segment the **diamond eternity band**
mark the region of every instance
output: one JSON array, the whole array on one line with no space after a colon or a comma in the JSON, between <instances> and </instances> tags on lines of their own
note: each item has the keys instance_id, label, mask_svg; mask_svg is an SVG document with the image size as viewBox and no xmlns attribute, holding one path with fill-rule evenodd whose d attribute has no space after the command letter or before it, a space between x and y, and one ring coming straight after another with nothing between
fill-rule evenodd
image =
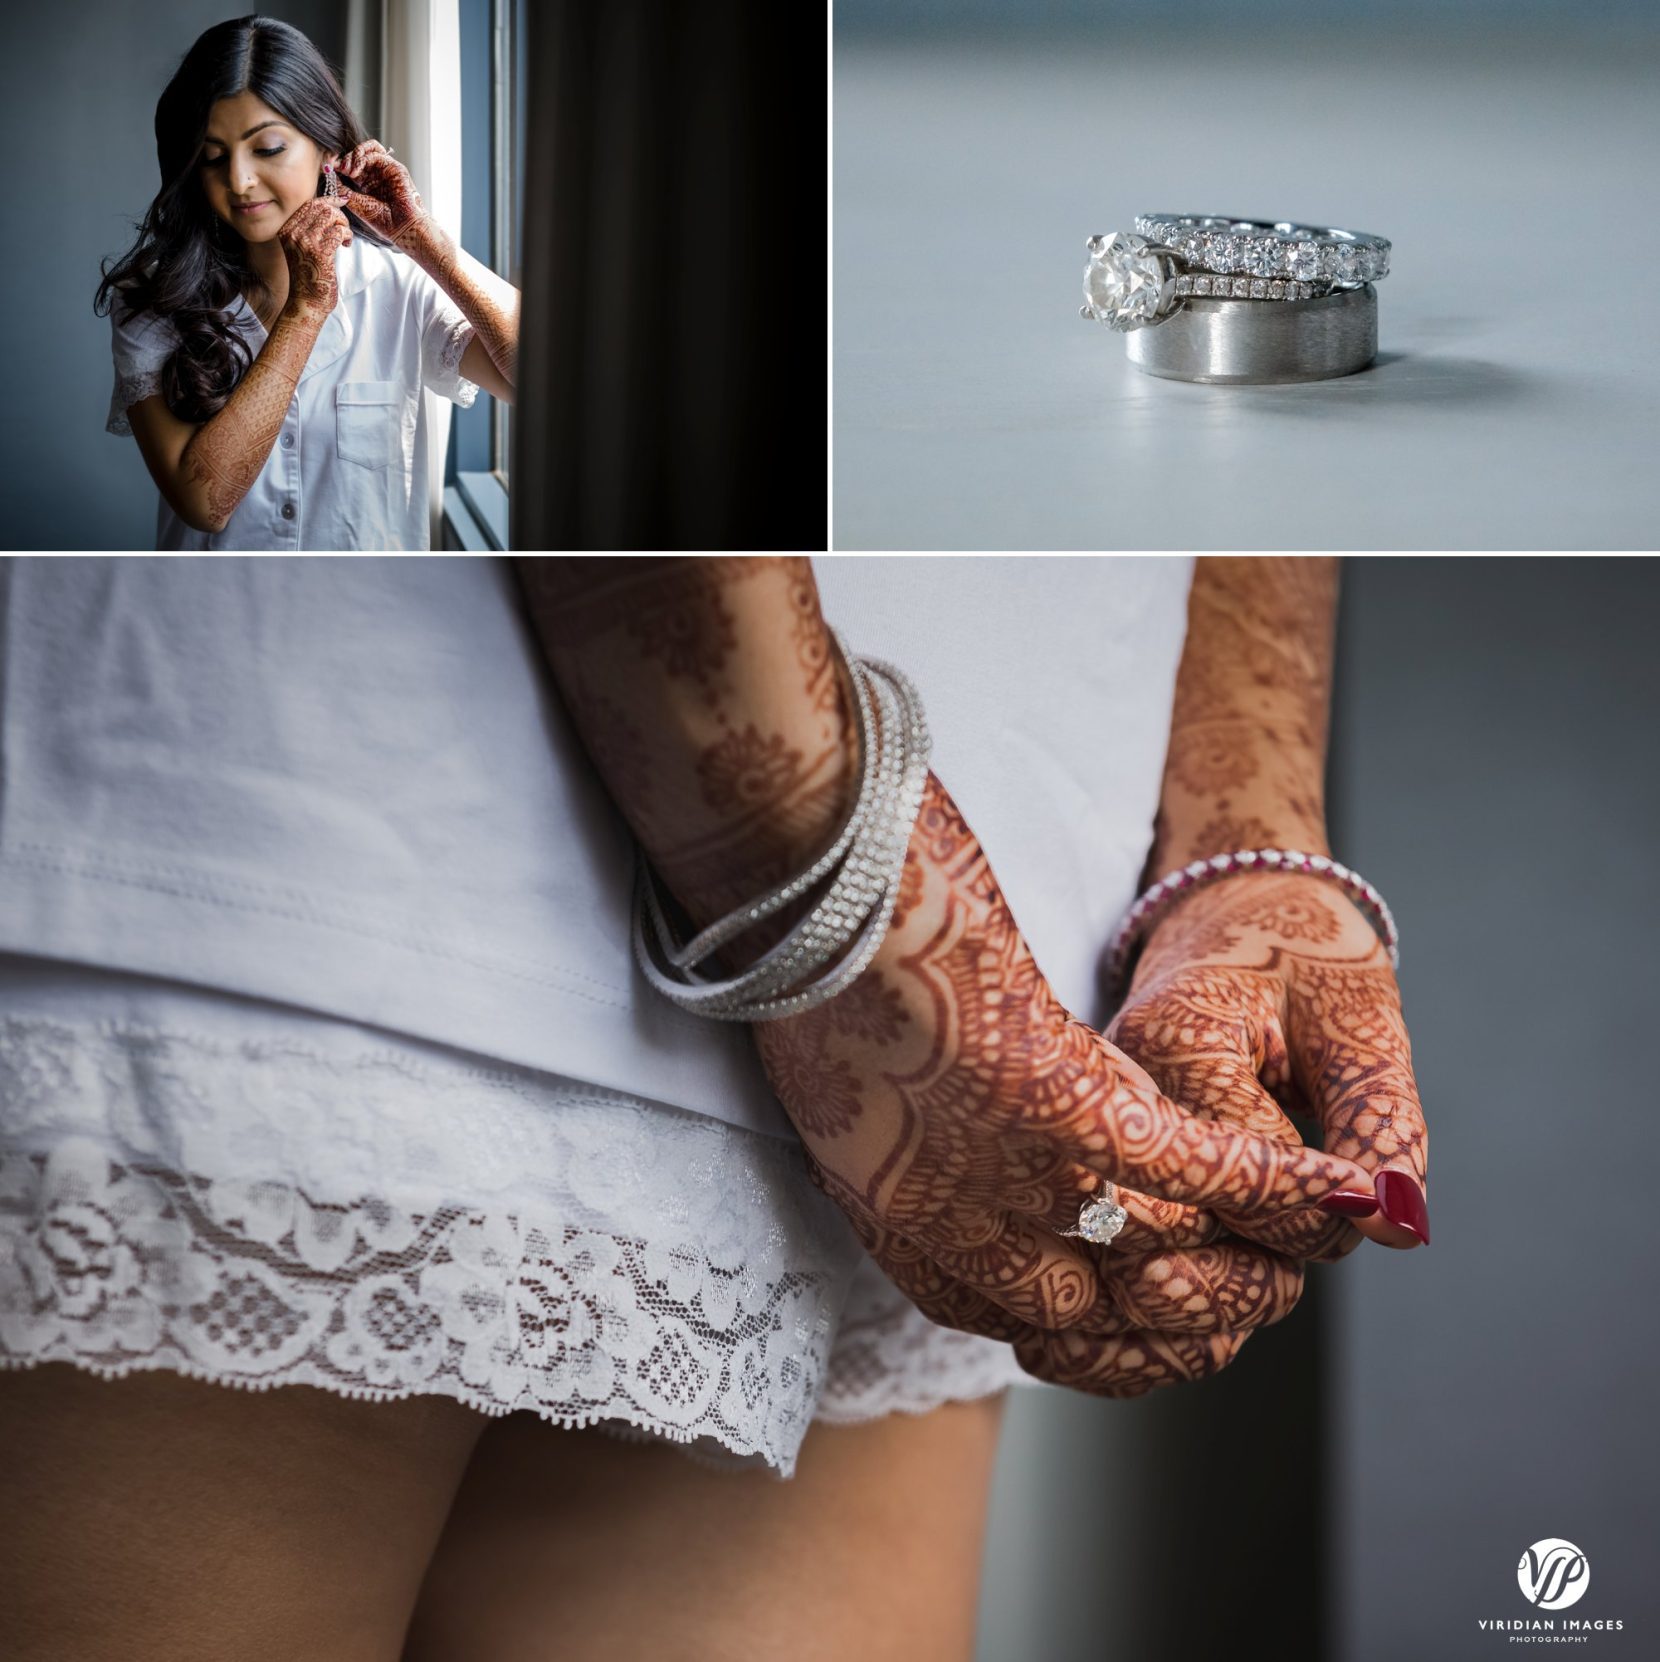
<instances>
[{"instance_id":1,"label":"diamond eternity band","mask_svg":"<svg viewBox=\"0 0 1660 1662\"><path fill-rule=\"evenodd\" d=\"M1232 218L1227 216L1148 214L1136 218L1135 232L1151 241L1174 249L1191 267L1216 273L1323 282L1337 286L1355 286L1387 276L1392 243L1380 236L1338 228Z\"/></svg>"}]
</instances>

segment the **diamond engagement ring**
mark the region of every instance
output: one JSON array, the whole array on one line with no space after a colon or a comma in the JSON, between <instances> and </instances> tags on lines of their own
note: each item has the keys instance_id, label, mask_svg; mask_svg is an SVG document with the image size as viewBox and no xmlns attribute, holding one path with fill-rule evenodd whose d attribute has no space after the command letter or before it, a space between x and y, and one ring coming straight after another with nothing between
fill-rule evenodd
<instances>
[{"instance_id":1,"label":"diamond engagement ring","mask_svg":"<svg viewBox=\"0 0 1660 1662\"><path fill-rule=\"evenodd\" d=\"M1079 315L1124 333L1161 323L1183 308L1190 297L1205 297L1300 302L1332 292L1331 280L1221 274L1199 266L1178 245L1139 234L1118 232L1090 237L1085 245L1090 256L1084 278L1085 303Z\"/></svg>"},{"instance_id":2,"label":"diamond engagement ring","mask_svg":"<svg viewBox=\"0 0 1660 1662\"><path fill-rule=\"evenodd\" d=\"M1077 1228L1060 1232L1063 1237L1079 1237L1098 1244L1110 1244L1123 1227L1128 1215L1125 1209L1116 1203L1117 1187L1109 1180L1103 1180L1102 1190L1084 1203L1080 1209Z\"/></svg>"}]
</instances>

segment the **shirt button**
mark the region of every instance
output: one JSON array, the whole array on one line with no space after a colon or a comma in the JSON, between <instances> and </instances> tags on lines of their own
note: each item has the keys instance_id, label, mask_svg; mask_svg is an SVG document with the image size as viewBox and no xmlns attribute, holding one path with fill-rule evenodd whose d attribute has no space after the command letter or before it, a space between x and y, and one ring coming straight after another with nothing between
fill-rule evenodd
<instances>
[{"instance_id":1,"label":"shirt button","mask_svg":"<svg viewBox=\"0 0 1660 1662\"><path fill-rule=\"evenodd\" d=\"M281 444L283 448L292 448L294 443L293 435L284 433L281 438Z\"/></svg>"},{"instance_id":2,"label":"shirt button","mask_svg":"<svg viewBox=\"0 0 1660 1662\"><path fill-rule=\"evenodd\" d=\"M282 517L286 519L293 519L295 515L295 509L292 503L283 503L281 510Z\"/></svg>"}]
</instances>

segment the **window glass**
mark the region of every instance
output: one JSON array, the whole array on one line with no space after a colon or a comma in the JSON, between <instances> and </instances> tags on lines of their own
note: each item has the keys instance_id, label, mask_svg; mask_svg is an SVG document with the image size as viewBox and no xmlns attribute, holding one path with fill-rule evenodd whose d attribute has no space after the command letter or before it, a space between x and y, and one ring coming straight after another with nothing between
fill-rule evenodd
<instances>
[{"instance_id":1,"label":"window glass","mask_svg":"<svg viewBox=\"0 0 1660 1662\"><path fill-rule=\"evenodd\" d=\"M470 254L519 288L526 91L526 57L524 46L528 0L460 0L463 205L461 243ZM455 483L459 474L494 475L503 489L509 486L511 408L482 395L470 410L453 411L446 483Z\"/></svg>"}]
</instances>

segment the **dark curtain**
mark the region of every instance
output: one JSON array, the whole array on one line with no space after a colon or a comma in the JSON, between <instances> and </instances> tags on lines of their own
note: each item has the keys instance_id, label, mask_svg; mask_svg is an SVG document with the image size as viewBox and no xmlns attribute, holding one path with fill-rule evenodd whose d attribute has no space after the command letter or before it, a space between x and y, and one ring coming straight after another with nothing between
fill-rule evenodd
<instances>
[{"instance_id":1,"label":"dark curtain","mask_svg":"<svg viewBox=\"0 0 1660 1662\"><path fill-rule=\"evenodd\" d=\"M519 551L571 549L823 549L826 539L826 77L823 15L731 0L659 5L642 0L596 0L529 7L529 102L524 209L524 319L512 465L512 546Z\"/></svg>"}]
</instances>

